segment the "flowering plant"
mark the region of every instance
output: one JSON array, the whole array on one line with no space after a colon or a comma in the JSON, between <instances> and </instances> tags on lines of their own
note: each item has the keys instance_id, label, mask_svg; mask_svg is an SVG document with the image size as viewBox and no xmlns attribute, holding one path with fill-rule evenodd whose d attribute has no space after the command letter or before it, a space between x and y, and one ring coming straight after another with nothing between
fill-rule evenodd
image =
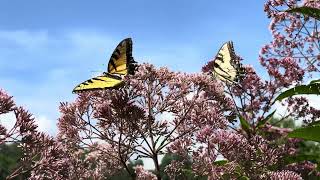
<instances>
[{"instance_id":1,"label":"flowering plant","mask_svg":"<svg viewBox=\"0 0 320 180\"><path fill-rule=\"evenodd\" d=\"M210 179L298 179L312 175L318 175L316 162L307 160L290 162L287 159L298 154L301 140L287 137L293 129L277 127L271 121L275 114L275 101L280 100L279 95L286 89L303 83L305 79L318 73L319 47L318 19L291 12L284 11L302 5L316 8L320 7L319 1L280 0L268 0L265 5L265 11L272 20L270 28L273 35L273 41L262 48L260 58L261 65L265 68L269 76L268 81L258 75L253 67L246 66L246 76L238 83L231 83L214 79L208 71L213 68L210 61L203 69L203 73L191 74L173 72L166 68L156 68L150 64L141 64L133 75L126 76L124 86L119 88L81 93L73 103L62 102L59 108L61 115L58 121L59 132L56 138L37 132L33 117L22 108L16 106L12 99L4 91L0 91L0 114L12 112L16 118L16 125L10 131L0 125L0 143L19 141L24 154L20 166L7 179L13 178L22 173L29 173L30 179L105 179L115 177L125 171L131 179L162 179L163 172L171 179L203 178ZM289 118L301 119L306 123L314 123L320 116L320 111L309 105L307 97L289 97L281 103L287 105L287 112L276 123L283 121ZM155 167L154 171L147 171L141 164L132 168L130 161L147 157L152 160ZM179 157L161 169L160 156L173 153Z\"/></svg>"}]
</instances>

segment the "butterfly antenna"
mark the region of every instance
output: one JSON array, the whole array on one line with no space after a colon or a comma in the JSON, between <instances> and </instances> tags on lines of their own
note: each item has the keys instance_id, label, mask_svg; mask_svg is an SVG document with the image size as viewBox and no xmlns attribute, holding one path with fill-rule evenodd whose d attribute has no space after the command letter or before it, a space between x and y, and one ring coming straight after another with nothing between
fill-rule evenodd
<instances>
[{"instance_id":1,"label":"butterfly antenna","mask_svg":"<svg viewBox=\"0 0 320 180\"><path fill-rule=\"evenodd\" d=\"M89 71L92 73L99 73L103 74L105 72L101 71Z\"/></svg>"}]
</instances>

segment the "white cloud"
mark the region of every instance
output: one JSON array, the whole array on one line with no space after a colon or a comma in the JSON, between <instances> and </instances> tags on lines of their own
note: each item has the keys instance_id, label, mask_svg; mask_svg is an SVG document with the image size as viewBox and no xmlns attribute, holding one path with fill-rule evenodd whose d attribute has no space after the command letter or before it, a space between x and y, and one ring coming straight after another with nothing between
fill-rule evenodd
<instances>
[{"instance_id":1,"label":"white cloud","mask_svg":"<svg viewBox=\"0 0 320 180\"><path fill-rule=\"evenodd\" d=\"M48 134L53 136L56 135L57 130L56 123L55 121L50 120L45 116L38 116L40 117L35 117L35 122L38 126L37 130ZM4 126L7 130L9 130L13 128L16 122L16 120L15 116L13 112L9 112L11 113L1 114L0 117L0 124Z\"/></svg>"},{"instance_id":2,"label":"white cloud","mask_svg":"<svg viewBox=\"0 0 320 180\"><path fill-rule=\"evenodd\" d=\"M142 47L140 49L138 46L136 53L139 57L138 62L142 61L153 64L159 67L163 66L170 67L171 70L185 72L201 72L201 69L207 62L211 57L205 57L204 54L203 49L199 49L195 48L193 44L175 44L171 45L152 47L155 45ZM156 47L156 51L154 50Z\"/></svg>"},{"instance_id":3,"label":"white cloud","mask_svg":"<svg viewBox=\"0 0 320 180\"><path fill-rule=\"evenodd\" d=\"M142 159L144 164L144 168L147 170L154 170L155 168L153 159L149 158L140 158ZM158 158L159 163L161 163L162 158L163 160L164 155L159 155Z\"/></svg>"},{"instance_id":4,"label":"white cloud","mask_svg":"<svg viewBox=\"0 0 320 180\"><path fill-rule=\"evenodd\" d=\"M107 51L111 52L106 54L105 53L102 55L108 56L108 54L111 54L113 50L116 46L118 40L112 38L98 32L91 31L82 32L84 31L80 31L76 32L70 32L65 35L70 41L75 49L81 49L88 52L103 51L103 52Z\"/></svg>"},{"instance_id":5,"label":"white cloud","mask_svg":"<svg viewBox=\"0 0 320 180\"><path fill-rule=\"evenodd\" d=\"M0 38L2 42L2 47L5 45L14 45L31 50L38 50L39 47L42 47L47 45L49 40L48 33L47 31L27 31L23 30L9 31L0 30Z\"/></svg>"},{"instance_id":6,"label":"white cloud","mask_svg":"<svg viewBox=\"0 0 320 180\"><path fill-rule=\"evenodd\" d=\"M320 96L316 95L307 95L305 96L308 100L310 105L318 109L320 109Z\"/></svg>"},{"instance_id":7,"label":"white cloud","mask_svg":"<svg viewBox=\"0 0 320 180\"><path fill-rule=\"evenodd\" d=\"M285 105L283 106L280 102L276 102L274 105L274 107L276 111L275 116L279 118L286 115L287 113L287 106Z\"/></svg>"},{"instance_id":8,"label":"white cloud","mask_svg":"<svg viewBox=\"0 0 320 180\"><path fill-rule=\"evenodd\" d=\"M274 106L274 107L276 110L275 117L280 118L287 115L288 114L287 110L287 106L286 103L283 107L280 102L276 102ZM314 95L303 95L308 101L310 106L311 106L317 109L320 109L320 96ZM303 118L300 118L294 122L298 126L302 125L303 121ZM296 97L300 97L298 96L293 96Z\"/></svg>"},{"instance_id":9,"label":"white cloud","mask_svg":"<svg viewBox=\"0 0 320 180\"><path fill-rule=\"evenodd\" d=\"M57 134L57 130L56 121L48 119L46 116L39 116L35 118L35 122L38 126L38 131L44 132L52 136L55 136Z\"/></svg>"},{"instance_id":10,"label":"white cloud","mask_svg":"<svg viewBox=\"0 0 320 180\"><path fill-rule=\"evenodd\" d=\"M311 106L317 109L320 109L320 96L316 95L303 95L303 97L305 97L308 101L310 106ZM276 102L275 104L276 114L277 115L280 117L281 116L286 115L287 111L287 105L283 106L280 102ZM300 97L298 96L293 96L296 97Z\"/></svg>"},{"instance_id":11,"label":"white cloud","mask_svg":"<svg viewBox=\"0 0 320 180\"><path fill-rule=\"evenodd\" d=\"M11 113L1 114L0 117L0 124L2 125L8 130L12 129L14 127L16 120L14 113L10 112Z\"/></svg>"}]
</instances>

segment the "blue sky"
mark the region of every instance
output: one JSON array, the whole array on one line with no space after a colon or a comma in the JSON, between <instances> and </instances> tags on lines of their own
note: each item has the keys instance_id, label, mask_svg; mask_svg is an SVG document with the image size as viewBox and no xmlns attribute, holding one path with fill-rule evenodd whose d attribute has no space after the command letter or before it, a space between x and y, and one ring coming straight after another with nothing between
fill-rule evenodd
<instances>
[{"instance_id":1,"label":"blue sky","mask_svg":"<svg viewBox=\"0 0 320 180\"><path fill-rule=\"evenodd\" d=\"M72 101L77 96L71 93L74 86L87 79L106 70L106 64L114 48L123 39L130 36L133 40L133 55L139 63L148 62L159 66L166 66L175 71L194 72L200 72L202 66L216 54L218 49L225 41L233 40L236 52L245 59L244 64L250 64L259 69L258 58L259 49L272 39L268 27L269 21L263 11L264 0L250 0L244 1L234 0L224 1L202 0L197 1L185 0L165 0L159 1L137 0L110 1L102 0L90 1L70 0L66 1L58 0L53 1L33 0L24 1L12 0L1 0L0 5L0 86L16 99L17 104L24 106L32 112L40 124L40 128L52 134L56 132L55 124L59 115L58 110L59 102L66 101Z\"/></svg>"}]
</instances>

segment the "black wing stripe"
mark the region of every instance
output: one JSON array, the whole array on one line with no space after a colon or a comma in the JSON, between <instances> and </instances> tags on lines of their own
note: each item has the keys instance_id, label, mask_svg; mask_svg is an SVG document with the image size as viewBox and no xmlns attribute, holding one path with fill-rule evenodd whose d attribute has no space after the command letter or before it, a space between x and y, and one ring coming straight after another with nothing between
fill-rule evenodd
<instances>
[{"instance_id":1,"label":"black wing stripe","mask_svg":"<svg viewBox=\"0 0 320 180\"><path fill-rule=\"evenodd\" d=\"M92 78L93 80L100 81L105 81L106 82L104 79L96 78Z\"/></svg>"},{"instance_id":2,"label":"black wing stripe","mask_svg":"<svg viewBox=\"0 0 320 180\"><path fill-rule=\"evenodd\" d=\"M111 57L114 62L116 60L119 59L119 55L114 53L114 55L113 53Z\"/></svg>"},{"instance_id":3,"label":"black wing stripe","mask_svg":"<svg viewBox=\"0 0 320 180\"><path fill-rule=\"evenodd\" d=\"M120 55L121 54L119 49L117 48L115 51L115 52L119 57Z\"/></svg>"},{"instance_id":4,"label":"black wing stripe","mask_svg":"<svg viewBox=\"0 0 320 180\"><path fill-rule=\"evenodd\" d=\"M116 65L114 61L115 60L112 56L111 59L109 62L116 71Z\"/></svg>"},{"instance_id":5,"label":"black wing stripe","mask_svg":"<svg viewBox=\"0 0 320 180\"><path fill-rule=\"evenodd\" d=\"M105 73L103 74L107 77L108 77L119 80L122 80L122 77L115 74Z\"/></svg>"},{"instance_id":6,"label":"black wing stripe","mask_svg":"<svg viewBox=\"0 0 320 180\"><path fill-rule=\"evenodd\" d=\"M217 55L216 60L221 60L219 61L224 62L223 59L223 57L218 56Z\"/></svg>"},{"instance_id":7,"label":"black wing stripe","mask_svg":"<svg viewBox=\"0 0 320 180\"><path fill-rule=\"evenodd\" d=\"M227 74L228 74L227 71L226 71L223 69L217 64L215 64L216 69L217 68L223 72Z\"/></svg>"}]
</instances>

